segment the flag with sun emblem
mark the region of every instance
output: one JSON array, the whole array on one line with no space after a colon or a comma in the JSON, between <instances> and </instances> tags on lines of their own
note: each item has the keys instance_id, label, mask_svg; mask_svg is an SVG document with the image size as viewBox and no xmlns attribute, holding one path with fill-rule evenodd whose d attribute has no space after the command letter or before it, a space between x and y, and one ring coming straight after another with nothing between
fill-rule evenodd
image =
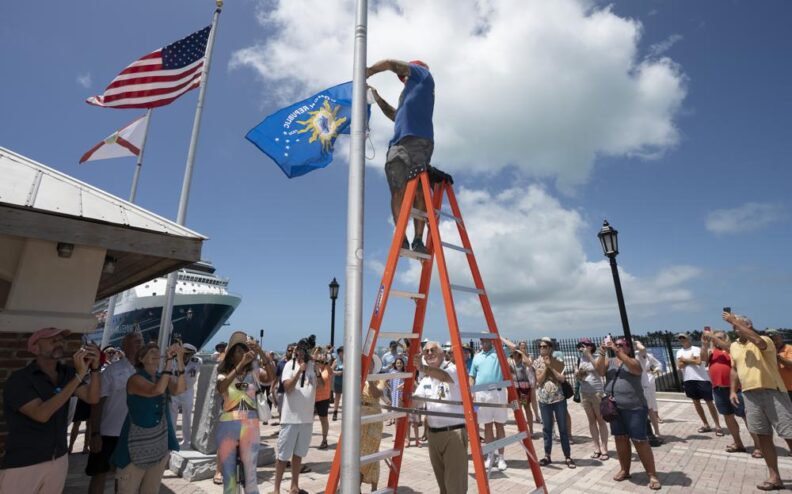
<instances>
[{"instance_id":1,"label":"flag with sun emblem","mask_svg":"<svg viewBox=\"0 0 792 494\"><path fill-rule=\"evenodd\" d=\"M274 161L289 178L298 177L316 169L324 168L332 162L335 141L339 134L346 134L350 132L352 98L352 82L347 82L322 91L304 100L284 108L269 116L247 133L246 138Z\"/></svg>"}]
</instances>

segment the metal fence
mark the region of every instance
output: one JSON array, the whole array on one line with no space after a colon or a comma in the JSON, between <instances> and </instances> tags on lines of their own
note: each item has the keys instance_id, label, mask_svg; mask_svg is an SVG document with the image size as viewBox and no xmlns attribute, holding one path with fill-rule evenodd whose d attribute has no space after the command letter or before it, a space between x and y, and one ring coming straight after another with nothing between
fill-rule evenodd
<instances>
[{"instance_id":1,"label":"metal fence","mask_svg":"<svg viewBox=\"0 0 792 494\"><path fill-rule=\"evenodd\" d=\"M650 353L663 365L655 382L657 391L682 391L682 376L674 364L675 360L674 353L682 346L670 331L662 334L656 333L650 336L633 335L633 340L639 340L646 348L648 353ZM554 352L562 352L565 365L564 372L568 381L574 385L575 379L574 373L577 366L579 353L577 347L579 338L559 339L554 339ZM533 359L538 355L538 349L539 339L526 341L529 353ZM471 340L470 345L476 352L480 347L480 341ZM604 337L591 337L591 341L599 347ZM699 346L701 342L693 340L693 344ZM613 335L614 341L622 336Z\"/></svg>"}]
</instances>

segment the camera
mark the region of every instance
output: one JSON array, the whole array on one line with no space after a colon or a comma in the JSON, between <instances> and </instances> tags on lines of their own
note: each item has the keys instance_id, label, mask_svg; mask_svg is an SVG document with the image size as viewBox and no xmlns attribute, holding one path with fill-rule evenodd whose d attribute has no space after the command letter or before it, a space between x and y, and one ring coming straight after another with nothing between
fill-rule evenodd
<instances>
[{"instance_id":1,"label":"camera","mask_svg":"<svg viewBox=\"0 0 792 494\"><path fill-rule=\"evenodd\" d=\"M294 349L292 367L294 368L298 359L306 363L310 362L312 358L311 356L312 352L316 345L316 339L315 335L310 335L309 337L301 339L298 341ZM300 387L304 386L305 378L305 374L303 374L301 380Z\"/></svg>"}]
</instances>

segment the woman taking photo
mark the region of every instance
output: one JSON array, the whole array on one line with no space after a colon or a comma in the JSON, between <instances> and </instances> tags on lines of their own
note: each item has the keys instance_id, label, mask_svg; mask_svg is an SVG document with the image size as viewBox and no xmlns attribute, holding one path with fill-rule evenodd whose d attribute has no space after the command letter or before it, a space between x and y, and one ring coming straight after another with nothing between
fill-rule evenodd
<instances>
[{"instance_id":1,"label":"woman taking photo","mask_svg":"<svg viewBox=\"0 0 792 494\"><path fill-rule=\"evenodd\" d=\"M223 478L224 494L236 494L238 481L236 467L238 453L244 470L245 494L258 493L256 471L260 439L256 394L262 392L260 382L270 380L275 374L273 363L257 343L240 330L231 335L224 357L219 365L216 389L223 399L223 411L220 416L217 428L218 459L220 464ZM262 370L253 364L257 357L263 364Z\"/></svg>"},{"instance_id":2,"label":"woman taking photo","mask_svg":"<svg viewBox=\"0 0 792 494\"><path fill-rule=\"evenodd\" d=\"M139 350L134 358L137 371L127 382L127 396L128 414L121 431L111 462L117 467L118 494L158 494L163 473L169 461L171 451L178 451L179 448L167 403L168 395L178 395L186 390L183 358L184 350L180 344L174 344L167 350L167 360L175 359L177 371L157 372L161 356L159 348L155 343L149 343Z\"/></svg>"},{"instance_id":3,"label":"woman taking photo","mask_svg":"<svg viewBox=\"0 0 792 494\"><path fill-rule=\"evenodd\" d=\"M539 348L540 354L538 358L534 360L534 368L536 372L537 392L540 411L542 418L545 457L538 462L542 467L551 464L552 434L554 418L558 425L561 444L567 467L571 469L577 468L571 457L571 451L569 437L569 432L567 428L567 403L561 386L565 379L563 372L564 363L552 357L553 347L552 339L544 336L540 341Z\"/></svg>"},{"instance_id":4,"label":"woman taking photo","mask_svg":"<svg viewBox=\"0 0 792 494\"><path fill-rule=\"evenodd\" d=\"M590 339L583 338L578 342L579 360L576 377L580 385L580 402L586 414L590 432L594 445L594 451L590 457L604 461L609 459L607 443L608 439L608 433L607 424L600 414L600 403L604 393L602 378L595 368L595 363L599 357L594 355L596 347Z\"/></svg>"},{"instance_id":5,"label":"woman taking photo","mask_svg":"<svg viewBox=\"0 0 792 494\"><path fill-rule=\"evenodd\" d=\"M662 487L656 475L654 457L647 438L647 425L648 409L641 382L642 368L625 339L618 339L615 343L608 338L603 343L599 351L600 356L594 364L599 374L607 377L604 388L606 395L605 399L613 398L617 411L617 416L610 422L611 432L615 439L617 454L621 469L613 479L618 482L631 478L630 472L631 462L631 440L646 471L649 478L648 488L658 490ZM614 350L616 358L610 359L606 358L606 350Z\"/></svg>"},{"instance_id":6,"label":"woman taking photo","mask_svg":"<svg viewBox=\"0 0 792 494\"><path fill-rule=\"evenodd\" d=\"M533 394L532 388L535 386L535 376L532 365L533 365L532 359L517 348L516 347L508 361L511 373L517 388L517 393L518 399L524 410L531 437L533 437L533 417L531 407L531 398Z\"/></svg>"}]
</instances>

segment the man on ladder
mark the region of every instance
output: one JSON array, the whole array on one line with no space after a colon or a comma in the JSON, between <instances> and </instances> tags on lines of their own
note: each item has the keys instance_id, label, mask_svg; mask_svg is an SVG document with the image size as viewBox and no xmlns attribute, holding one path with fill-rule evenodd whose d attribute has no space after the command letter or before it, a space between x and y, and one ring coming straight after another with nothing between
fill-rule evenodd
<instances>
[{"instance_id":1,"label":"man on ladder","mask_svg":"<svg viewBox=\"0 0 792 494\"><path fill-rule=\"evenodd\" d=\"M407 62L392 60L381 60L367 69L367 78L387 70L394 72L405 85L399 99L398 108L394 108L380 96L376 89L371 88L372 95L383 113L394 122L394 135L390 142L385 165L385 170L391 194L391 206L394 223L398 222L398 217L407 182L428 168L433 150L433 133L434 81L427 64L419 60ZM421 219L414 219L415 234L411 250L423 254L427 253L422 238L425 222ZM422 211L426 210L423 194L416 194L414 207ZM410 245L405 235L402 248L409 249Z\"/></svg>"}]
</instances>

